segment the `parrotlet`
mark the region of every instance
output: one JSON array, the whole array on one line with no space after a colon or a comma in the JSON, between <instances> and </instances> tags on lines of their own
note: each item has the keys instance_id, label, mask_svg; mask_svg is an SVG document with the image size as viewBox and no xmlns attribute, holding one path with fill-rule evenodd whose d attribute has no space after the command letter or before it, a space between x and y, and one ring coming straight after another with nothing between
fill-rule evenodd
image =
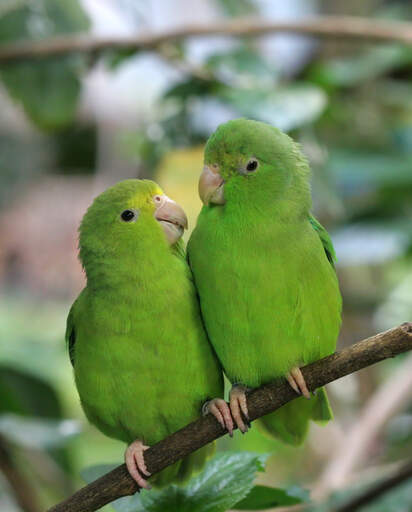
<instances>
[{"instance_id":1,"label":"parrotlet","mask_svg":"<svg viewBox=\"0 0 412 512\"><path fill-rule=\"evenodd\" d=\"M208 398L223 396L222 370L203 328L197 296L181 239L187 220L184 210L164 194L160 187L152 181L134 179L120 182L97 197L84 216L79 231L79 253L87 278L87 284L72 306L67 321L66 338L81 404L89 421L105 434L128 444L125 454L125 462L131 475L141 487L150 488L146 478L150 476L144 460L144 450L196 419L205 403L204 412L212 412L222 424L224 414L228 420L224 401L219 397L208 402ZM152 482L158 486L184 481L195 469L200 468L213 449L213 445L208 445L153 477Z\"/></svg>"},{"instance_id":2,"label":"parrotlet","mask_svg":"<svg viewBox=\"0 0 412 512\"><path fill-rule=\"evenodd\" d=\"M311 419L324 424L333 417L325 390L321 387L312 399L299 368L334 352L341 322L341 297L334 265L335 253L329 234L311 214L310 168L299 147L290 137L268 124L251 120L237 119L221 125L209 139L205 148L204 167L199 183L199 193L204 204L188 245L188 256L200 298L201 308L207 332L228 377L234 385L230 394L230 406L235 422L244 433L247 429L248 414L246 396L247 389L284 377L301 397L292 401L261 420L260 425L267 433L289 444L297 445L303 442Z\"/></svg>"}]
</instances>

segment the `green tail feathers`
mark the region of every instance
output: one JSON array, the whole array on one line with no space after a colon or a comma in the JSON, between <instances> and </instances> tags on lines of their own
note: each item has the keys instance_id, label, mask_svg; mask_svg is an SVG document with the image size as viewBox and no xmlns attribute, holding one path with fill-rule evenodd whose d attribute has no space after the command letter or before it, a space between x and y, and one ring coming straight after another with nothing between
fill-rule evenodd
<instances>
[{"instance_id":1,"label":"green tail feathers","mask_svg":"<svg viewBox=\"0 0 412 512\"><path fill-rule=\"evenodd\" d=\"M285 443L296 446L302 444L306 436L311 419L320 424L324 424L333 419L333 415L326 392L325 388L320 388L313 397L309 400L303 397L294 400L286 404L276 411L258 420L257 424L259 428L263 433L276 438Z\"/></svg>"},{"instance_id":2,"label":"green tail feathers","mask_svg":"<svg viewBox=\"0 0 412 512\"><path fill-rule=\"evenodd\" d=\"M201 470L209 457L212 456L215 451L215 443L211 443L194 452L184 459L166 468L149 480L156 488L162 488L172 484L183 484L195 473Z\"/></svg>"}]
</instances>

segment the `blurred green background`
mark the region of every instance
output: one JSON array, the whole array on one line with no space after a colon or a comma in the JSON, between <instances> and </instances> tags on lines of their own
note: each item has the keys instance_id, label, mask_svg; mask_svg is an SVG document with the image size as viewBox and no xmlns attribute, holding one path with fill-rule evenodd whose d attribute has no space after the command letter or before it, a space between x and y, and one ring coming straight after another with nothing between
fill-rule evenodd
<instances>
[{"instance_id":1,"label":"blurred green background","mask_svg":"<svg viewBox=\"0 0 412 512\"><path fill-rule=\"evenodd\" d=\"M109 50L97 55L73 54L36 61L0 62L0 510L37 512L67 496L83 483L79 472L89 465L121 462L125 446L105 437L87 423L79 404L64 343L65 320L71 303L84 284L84 276L77 258L77 226L92 198L109 185L129 177L149 177L159 181L168 194L186 209L192 229L200 206L196 189L205 140L221 121L243 116L265 121L286 131L299 142L312 165L314 212L331 233L339 260L337 269L344 299L343 327L338 346L344 346L412 318L412 48L396 44L379 44L329 38L321 40L290 35L272 35L259 39L213 37L188 39L147 52L117 52ZM328 386L336 420L325 428L313 426L307 443L300 449L287 448L266 439L253 429L247 436L220 440L219 450L247 450L271 455L259 482L276 488L298 484L323 501L334 489L343 495L384 475L412 453L412 358L405 356L365 370ZM354 15L375 19L412 20L411 2L366 0L362 2L237 0L0 0L0 45L26 40L37 40L64 34L88 34L94 37L125 36L147 31L160 31L195 22L212 25L218 20L242 16L261 16L266 20L298 20L321 14ZM412 511L412 485L405 484L368 510ZM17 472L29 503L17 503L10 481L10 468Z\"/></svg>"}]
</instances>

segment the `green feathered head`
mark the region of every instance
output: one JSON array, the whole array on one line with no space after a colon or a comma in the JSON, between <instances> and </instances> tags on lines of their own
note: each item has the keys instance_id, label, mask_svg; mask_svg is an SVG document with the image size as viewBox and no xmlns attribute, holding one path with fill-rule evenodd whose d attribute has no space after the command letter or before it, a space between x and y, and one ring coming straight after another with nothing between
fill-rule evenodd
<instances>
[{"instance_id":1,"label":"green feathered head","mask_svg":"<svg viewBox=\"0 0 412 512\"><path fill-rule=\"evenodd\" d=\"M199 183L199 193L204 204L213 207L217 205L240 206L244 209L248 205L260 209L265 205L279 206L287 203L289 208L309 210L311 202L309 180L310 171L307 162L296 143L288 136L276 128L261 122L244 119L236 119L220 125L208 140L205 150L204 168Z\"/></svg>"},{"instance_id":2,"label":"green feathered head","mask_svg":"<svg viewBox=\"0 0 412 512\"><path fill-rule=\"evenodd\" d=\"M164 194L162 190L154 181L131 179L120 182L109 188L97 197L87 211L82 220L79 231L79 239L80 259L88 274L88 267L102 265L106 262L117 264L126 257L133 258L137 261L142 254L154 255L159 249L166 249L170 246L174 246L179 242L184 230L187 226L187 218L182 208Z\"/></svg>"}]
</instances>

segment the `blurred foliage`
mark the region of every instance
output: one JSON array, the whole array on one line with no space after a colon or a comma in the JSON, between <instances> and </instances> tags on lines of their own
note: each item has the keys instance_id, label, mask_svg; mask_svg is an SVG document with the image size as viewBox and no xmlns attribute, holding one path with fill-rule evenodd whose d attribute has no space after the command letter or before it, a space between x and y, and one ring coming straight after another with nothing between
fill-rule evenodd
<instances>
[{"instance_id":1,"label":"blurred foliage","mask_svg":"<svg viewBox=\"0 0 412 512\"><path fill-rule=\"evenodd\" d=\"M332 233L338 256L338 271L344 299L342 345L412 318L412 48L395 44L327 43L309 44L293 73L284 73L273 46L269 50L260 40L236 39L215 45L203 56L194 57L190 40L171 45L174 54L157 74L179 70L164 83L148 108L137 82L131 84L137 91L129 106L142 108L128 118L124 109L116 113L118 91L97 103L102 113L80 103L81 93L88 85L90 70L114 86L117 78L144 60L142 51L107 51L99 57L76 54L42 60L27 60L0 65L0 78L6 93L0 92L0 281L16 293L0 297L0 435L11 451L16 468L27 475L45 508L70 493L79 482L79 471L87 465L120 459L123 444L106 438L86 423L79 405L63 341L65 317L70 304L57 300L51 283L50 296L21 294L25 276L15 276L12 263L2 257L13 239L13 255L26 261L28 253L20 246L13 219L7 216L10 197L15 196L18 204L20 191L43 176L57 175L68 180L80 173L95 186L137 174L157 179L169 195L185 206L192 229L201 205L196 192L204 142L219 122L242 116L266 121L290 133L301 144L313 170L314 212ZM264 438L253 427L249 435L219 439L217 456L188 485L119 500L113 505L117 511L194 510L218 511L236 506L241 510L261 510L310 500L297 482L310 489L333 452L333 442L355 421L374 388L390 377L400 361L383 363L360 376L354 376L343 392L331 392L337 424L320 432L314 427L307 445L296 450ZM5 0L0 3L0 44L46 39L53 36L78 34L92 30L89 18L80 0ZM412 403L390 420L367 463L384 467L412 453ZM262 15L269 2L249 0L208 0L209 7L223 17ZM412 507L410 482L403 484L363 510L373 512L409 511ZM363 2L362 9L371 17L412 20L412 10L408 2ZM330 510L368 487L370 481L360 467L359 486L343 489L321 507L310 505L315 512ZM123 0L114 4L136 24L152 14L150 2ZM43 273L48 284L67 271L51 253ZM15 512L6 483L0 480L0 509ZM69 226L77 204L75 192L70 198L73 209L63 211ZM85 470L91 480L108 466ZM144 81L145 67L138 76L149 90L153 84ZM56 201L47 218L51 224L55 218ZM40 225L37 233L47 233L48 225ZM271 454L263 474L262 469L267 453ZM337 3L330 2L329 13L338 8ZM47 187L42 201L48 205Z\"/></svg>"},{"instance_id":2,"label":"blurred foliage","mask_svg":"<svg viewBox=\"0 0 412 512\"><path fill-rule=\"evenodd\" d=\"M412 482L407 481L390 490L378 499L368 505L361 507L361 512L409 512L412 508ZM307 512L328 512L349 504L351 499L355 499L363 493L367 492L369 485L373 485L374 481L368 485L358 485L353 488L347 489L342 492L335 492L332 496L326 503L320 506L309 507Z\"/></svg>"},{"instance_id":3,"label":"blurred foliage","mask_svg":"<svg viewBox=\"0 0 412 512\"><path fill-rule=\"evenodd\" d=\"M21 103L27 114L36 124L45 129L53 129L58 128L73 120L81 87L79 77L84 68L84 59L78 56L69 55L61 57L53 57L44 61L25 61L8 63L0 67L0 77L12 97ZM5 14L0 13L0 44L18 41L34 41L48 37L84 31L89 28L89 21L77 0L72 1L50 0L39 0L35 2L22 2L16 1Z\"/></svg>"},{"instance_id":4,"label":"blurred foliage","mask_svg":"<svg viewBox=\"0 0 412 512\"><path fill-rule=\"evenodd\" d=\"M161 490L141 491L137 496L121 498L112 504L113 508L118 512L162 512L166 510L170 512L222 512L231 508L242 510L264 510L276 507L299 504L308 501L308 495L303 489L295 487L287 490L277 489L259 485L253 485L257 472L263 472L268 454L256 454L249 451L219 453L209 460L202 471L191 478L185 486L171 485ZM114 468L114 465L102 465L88 468L82 472L86 482L91 482Z\"/></svg>"}]
</instances>

